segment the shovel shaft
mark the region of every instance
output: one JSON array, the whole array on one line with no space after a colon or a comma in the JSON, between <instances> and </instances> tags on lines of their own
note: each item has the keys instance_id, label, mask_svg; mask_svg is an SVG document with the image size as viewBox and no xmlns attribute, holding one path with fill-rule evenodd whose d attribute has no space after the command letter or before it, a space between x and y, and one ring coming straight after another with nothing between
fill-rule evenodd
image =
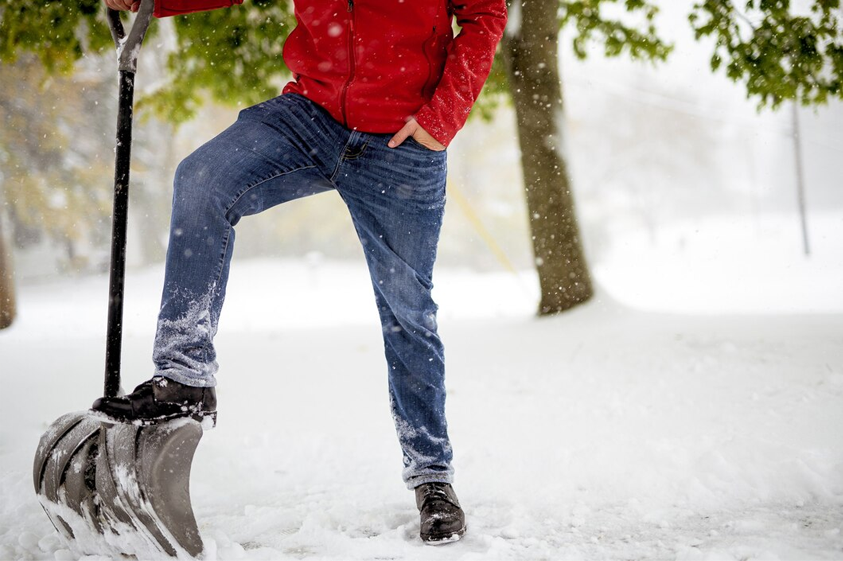
<instances>
[{"instance_id":1,"label":"shovel shaft","mask_svg":"<svg viewBox=\"0 0 843 561\"><path fill-rule=\"evenodd\" d=\"M120 70L119 75L119 97L116 152L115 159L114 194L111 257L107 335L106 362L104 393L106 397L118 396L120 385L120 378L123 306L123 299L125 280L129 184L132 134L132 122L134 83L134 72Z\"/></svg>"},{"instance_id":2,"label":"shovel shaft","mask_svg":"<svg viewBox=\"0 0 843 561\"><path fill-rule=\"evenodd\" d=\"M128 34L124 31L118 11L107 9L107 19L118 55L119 82L117 132L116 137L113 216L109 295L104 392L104 397L115 397L120 393L123 314L129 192L129 181L132 133L134 83L138 54L154 10L154 0L142 0L138 13Z\"/></svg>"}]
</instances>

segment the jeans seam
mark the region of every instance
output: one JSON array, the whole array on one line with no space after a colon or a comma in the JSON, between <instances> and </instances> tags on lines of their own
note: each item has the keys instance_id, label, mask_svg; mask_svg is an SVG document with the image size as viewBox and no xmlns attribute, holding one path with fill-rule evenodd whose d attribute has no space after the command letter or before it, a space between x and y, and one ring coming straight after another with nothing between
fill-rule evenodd
<instances>
[{"instance_id":1,"label":"jeans seam","mask_svg":"<svg viewBox=\"0 0 843 561\"><path fill-rule=\"evenodd\" d=\"M346 161L345 155L348 148L351 143L353 136L349 134L349 137L342 149L334 170L330 176L329 181L336 186L335 180L342 164L345 159Z\"/></svg>"},{"instance_id":2,"label":"jeans seam","mask_svg":"<svg viewBox=\"0 0 843 561\"><path fill-rule=\"evenodd\" d=\"M225 241L223 245L223 250L221 254L219 262L217 278L215 283L215 287L219 287L222 277L222 273L225 268L225 258L229 245L231 237L231 231L232 227L229 223L229 225L226 229L225 236Z\"/></svg>"},{"instance_id":3,"label":"jeans seam","mask_svg":"<svg viewBox=\"0 0 843 561\"><path fill-rule=\"evenodd\" d=\"M355 160L362 156L369 143L368 139L362 147L361 147L359 151L351 155L347 156L343 155L343 159L347 161L350 161Z\"/></svg>"},{"instance_id":4,"label":"jeans seam","mask_svg":"<svg viewBox=\"0 0 843 561\"><path fill-rule=\"evenodd\" d=\"M309 166L305 166L273 175L254 184L245 188L242 192L238 194L232 202L225 208L225 215L228 219L228 214L244 195L259 186L266 182L291 173L304 170L316 168L316 165L311 165Z\"/></svg>"},{"instance_id":5,"label":"jeans seam","mask_svg":"<svg viewBox=\"0 0 843 561\"><path fill-rule=\"evenodd\" d=\"M216 283L218 287L222 278L222 273L225 267L225 258L231 239L231 231L232 227L228 218L230 212L243 196L255 188L270 180L292 173L299 171L316 168L316 165L310 165L301 167L276 174L271 176L245 188L242 192L237 195L231 203L227 206L224 214L229 225L228 226L225 233L225 241L223 245L223 250L220 257Z\"/></svg>"}]
</instances>

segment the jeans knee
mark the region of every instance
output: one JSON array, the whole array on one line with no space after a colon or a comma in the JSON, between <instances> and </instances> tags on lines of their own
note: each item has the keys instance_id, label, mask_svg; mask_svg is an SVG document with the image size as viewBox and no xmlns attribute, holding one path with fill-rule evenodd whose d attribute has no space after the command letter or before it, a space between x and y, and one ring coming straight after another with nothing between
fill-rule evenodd
<instances>
[{"instance_id":1,"label":"jeans knee","mask_svg":"<svg viewBox=\"0 0 843 561\"><path fill-rule=\"evenodd\" d=\"M197 220L206 220L212 216L223 215L226 211L224 198L222 191L221 176L220 169L215 169L215 163L201 148L180 162L176 170L174 181L173 200L173 215L180 221L189 222Z\"/></svg>"},{"instance_id":2,"label":"jeans knee","mask_svg":"<svg viewBox=\"0 0 843 561\"><path fill-rule=\"evenodd\" d=\"M182 160L177 167L174 179L174 203L193 203L208 192L207 186L213 175L210 171L210 167L198 153L197 151Z\"/></svg>"}]
</instances>

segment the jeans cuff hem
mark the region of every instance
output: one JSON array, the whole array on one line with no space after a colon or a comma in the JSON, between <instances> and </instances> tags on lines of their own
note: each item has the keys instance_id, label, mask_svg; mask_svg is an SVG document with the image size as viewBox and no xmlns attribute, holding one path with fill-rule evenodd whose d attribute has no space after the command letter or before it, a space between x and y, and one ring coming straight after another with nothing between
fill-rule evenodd
<instances>
[{"instance_id":1,"label":"jeans cuff hem","mask_svg":"<svg viewBox=\"0 0 843 561\"><path fill-rule=\"evenodd\" d=\"M423 484L432 483L440 483L453 484L453 475L446 473L440 473L436 474L428 474L415 476L406 480L407 489L412 490Z\"/></svg>"},{"instance_id":2,"label":"jeans cuff hem","mask_svg":"<svg viewBox=\"0 0 843 561\"><path fill-rule=\"evenodd\" d=\"M216 387L216 381L213 375L209 378L186 374L177 370L170 369L168 370L160 370L156 371L155 376L160 376L191 387Z\"/></svg>"}]
</instances>

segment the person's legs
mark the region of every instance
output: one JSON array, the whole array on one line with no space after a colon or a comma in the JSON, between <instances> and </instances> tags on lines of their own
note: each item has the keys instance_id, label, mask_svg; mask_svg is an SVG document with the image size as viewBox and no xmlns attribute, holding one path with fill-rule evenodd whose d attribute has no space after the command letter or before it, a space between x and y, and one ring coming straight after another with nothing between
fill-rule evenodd
<instances>
[{"instance_id":1,"label":"person's legs","mask_svg":"<svg viewBox=\"0 0 843 561\"><path fill-rule=\"evenodd\" d=\"M285 95L242 111L236 123L185 159L178 167L174 183L173 207L163 296L153 354L157 375L191 386L214 387L217 364L213 343L224 298L234 241L234 227L242 216L258 213L275 205L334 188L325 176L331 161L336 162L344 131L301 96Z\"/></svg>"},{"instance_id":2,"label":"person's legs","mask_svg":"<svg viewBox=\"0 0 843 561\"><path fill-rule=\"evenodd\" d=\"M391 135L373 135L346 130L319 107L298 95L285 95L241 112L238 122L183 161L177 169L165 283L154 352L156 376L126 397L97 399L92 409L122 420L160 418L162 396L177 394L163 409L179 416L215 412L214 377L217 367L213 341L223 302L234 241L234 227L241 218L290 200L336 188L347 204L366 255L382 324L389 375L390 404L404 457L404 482L414 491L421 516L420 535L428 544L454 541L465 533L465 518L450 484L453 476L452 455L445 416L444 355L436 324L437 307L431 296L433 267L445 203L446 154L430 151L410 139L394 150L385 145ZM185 391L202 393L183 402ZM198 410L190 404L200 401Z\"/></svg>"},{"instance_id":3,"label":"person's legs","mask_svg":"<svg viewBox=\"0 0 843 561\"><path fill-rule=\"evenodd\" d=\"M444 354L436 323L437 307L431 296L433 268L445 203L446 153L429 151L410 138L395 150L385 146L390 136L352 133L333 176L337 189L347 204L362 244L369 268L382 325L389 376L390 403L404 459L403 479L414 492L420 515L419 537L426 543L435 545L459 540L466 530L465 516L450 482L453 478L452 455L445 415Z\"/></svg>"},{"instance_id":4,"label":"person's legs","mask_svg":"<svg viewBox=\"0 0 843 561\"><path fill-rule=\"evenodd\" d=\"M444 349L437 332L436 316L437 306L431 297L432 275L445 201L446 156L444 152L432 152L409 139L395 150L385 146L390 136L352 133L334 177L337 188L348 206L366 255L382 324L388 370L390 401L404 460L403 479L410 489L429 482L451 483L453 472L451 465L452 453L445 416Z\"/></svg>"},{"instance_id":5,"label":"person's legs","mask_svg":"<svg viewBox=\"0 0 843 561\"><path fill-rule=\"evenodd\" d=\"M316 106L301 96L292 94L282 96L242 111L236 123L188 157L178 167L174 183L173 209L162 302L153 353L155 375L126 396L100 398L93 403L92 410L113 420L151 422L186 416L201 419L216 416L215 377L217 365L213 341L223 303L234 242L234 227L242 216L254 214L278 204L334 188L329 178L349 133Z\"/></svg>"}]
</instances>

